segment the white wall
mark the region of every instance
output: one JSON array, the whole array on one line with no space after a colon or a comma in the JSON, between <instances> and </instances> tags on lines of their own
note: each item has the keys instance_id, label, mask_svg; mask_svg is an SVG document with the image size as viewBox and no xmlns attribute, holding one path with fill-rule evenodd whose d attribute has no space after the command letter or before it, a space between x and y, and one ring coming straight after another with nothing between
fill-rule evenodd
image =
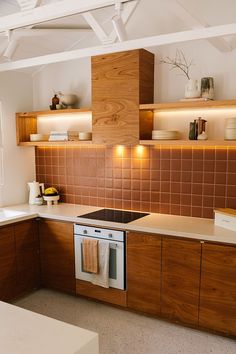
<instances>
[{"instance_id":1,"label":"white wall","mask_svg":"<svg viewBox=\"0 0 236 354\"><path fill-rule=\"evenodd\" d=\"M24 73L14 72L10 72L8 73L1 73L0 78L0 100L2 103L2 120L3 142L4 153L3 158L3 180L4 184L0 188L0 202L1 206L12 205L26 202L28 198L27 183L35 178L35 163L34 148L22 147L17 147L16 141L15 112L32 110L32 78Z\"/></svg>"},{"instance_id":2,"label":"white wall","mask_svg":"<svg viewBox=\"0 0 236 354\"><path fill-rule=\"evenodd\" d=\"M35 110L44 110L48 109L53 95L53 91L60 91L65 94L76 94L79 98L79 107L87 107L91 105L91 68L90 59L85 58L64 63L58 63L45 66L43 69L35 73L33 79L33 88L34 96L33 101Z\"/></svg>"},{"instance_id":3,"label":"white wall","mask_svg":"<svg viewBox=\"0 0 236 354\"><path fill-rule=\"evenodd\" d=\"M222 53L213 47L206 41L196 41L188 43L181 43L183 44L148 49L155 54L155 102L162 102L175 101L184 97L184 87L187 79L177 70L170 70L170 66L163 64L159 64L159 58L167 56L174 57L177 48L183 51L188 60L193 60L194 64L191 68L190 74L192 78L200 79L206 76L213 76L215 85L215 99L231 99L235 98L236 84L236 68L235 64L236 60L236 50L228 53ZM34 75L33 83L34 87L34 109L48 109L53 93L53 89L57 91L61 91L65 93L74 93L78 95L80 99L80 106L91 106L91 72L90 59L86 58L62 63L49 65Z\"/></svg>"}]
</instances>

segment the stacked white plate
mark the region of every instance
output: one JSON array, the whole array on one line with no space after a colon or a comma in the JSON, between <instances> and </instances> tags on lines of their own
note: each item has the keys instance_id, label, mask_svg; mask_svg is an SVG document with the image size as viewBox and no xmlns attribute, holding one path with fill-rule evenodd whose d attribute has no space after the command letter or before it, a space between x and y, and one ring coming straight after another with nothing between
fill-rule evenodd
<instances>
[{"instance_id":1,"label":"stacked white plate","mask_svg":"<svg viewBox=\"0 0 236 354\"><path fill-rule=\"evenodd\" d=\"M236 118L228 118L227 120L226 118L225 135L225 137L224 135L225 140L236 140Z\"/></svg>"},{"instance_id":2,"label":"stacked white plate","mask_svg":"<svg viewBox=\"0 0 236 354\"><path fill-rule=\"evenodd\" d=\"M178 140L179 138L179 133L178 131L164 130L153 130L152 133L152 139L155 140Z\"/></svg>"}]
</instances>

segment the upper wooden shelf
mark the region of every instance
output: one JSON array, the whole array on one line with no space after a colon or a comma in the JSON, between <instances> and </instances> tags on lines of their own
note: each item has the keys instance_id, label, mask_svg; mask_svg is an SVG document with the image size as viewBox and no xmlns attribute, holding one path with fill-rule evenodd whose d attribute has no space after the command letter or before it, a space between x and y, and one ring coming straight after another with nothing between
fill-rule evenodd
<instances>
[{"instance_id":1,"label":"upper wooden shelf","mask_svg":"<svg viewBox=\"0 0 236 354\"><path fill-rule=\"evenodd\" d=\"M73 109L69 109L51 110L40 111L24 112L18 112L17 115L19 115L21 117L30 117L34 116L53 115L64 114L79 113L88 112L92 112L91 108L87 107L82 107L84 108Z\"/></svg>"},{"instance_id":2,"label":"upper wooden shelf","mask_svg":"<svg viewBox=\"0 0 236 354\"><path fill-rule=\"evenodd\" d=\"M140 105L140 110L154 110L163 111L168 110L189 109L204 109L213 108L211 109L218 108L236 108L236 100L210 100L208 101L190 101L188 102L184 101L174 102L164 103L144 104Z\"/></svg>"}]
</instances>

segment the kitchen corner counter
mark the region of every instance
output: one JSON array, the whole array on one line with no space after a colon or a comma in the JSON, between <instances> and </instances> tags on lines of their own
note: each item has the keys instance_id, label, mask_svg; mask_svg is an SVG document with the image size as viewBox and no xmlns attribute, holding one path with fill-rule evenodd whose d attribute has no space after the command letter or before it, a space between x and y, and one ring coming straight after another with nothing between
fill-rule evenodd
<instances>
[{"instance_id":1,"label":"kitchen corner counter","mask_svg":"<svg viewBox=\"0 0 236 354\"><path fill-rule=\"evenodd\" d=\"M30 218L39 217L57 220L80 223L86 225L102 227L114 229L120 229L128 231L135 231L148 233L174 236L223 243L236 244L236 232L214 225L214 220L208 219L162 214L152 213L149 215L142 218L126 224L114 222L110 222L80 218L79 215L81 215L102 209L103 208L63 203L52 206L43 205L43 206L30 205L26 204L3 208L5 210L13 210L15 211L24 212L24 215L15 219L0 221L0 225L19 221Z\"/></svg>"},{"instance_id":2,"label":"kitchen corner counter","mask_svg":"<svg viewBox=\"0 0 236 354\"><path fill-rule=\"evenodd\" d=\"M33 354L50 354L54 353L61 354L88 354L99 354L98 343L98 334L45 316L37 314L3 302L0 302L0 333L1 353L22 354L28 353Z\"/></svg>"}]
</instances>

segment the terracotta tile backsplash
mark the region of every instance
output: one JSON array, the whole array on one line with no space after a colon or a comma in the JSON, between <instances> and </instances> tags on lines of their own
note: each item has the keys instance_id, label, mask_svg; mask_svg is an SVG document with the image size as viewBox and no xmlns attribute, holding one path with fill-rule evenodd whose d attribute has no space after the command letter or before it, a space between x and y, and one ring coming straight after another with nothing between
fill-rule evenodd
<instances>
[{"instance_id":1,"label":"terracotta tile backsplash","mask_svg":"<svg viewBox=\"0 0 236 354\"><path fill-rule=\"evenodd\" d=\"M69 203L84 204L96 206L166 213L209 218L213 218L213 211L215 207L229 207L236 208L236 148L187 148L129 147L80 146L82 147L42 147L36 148L36 168L37 180L44 183L48 186L52 185L58 188L61 194L61 200Z\"/></svg>"}]
</instances>

